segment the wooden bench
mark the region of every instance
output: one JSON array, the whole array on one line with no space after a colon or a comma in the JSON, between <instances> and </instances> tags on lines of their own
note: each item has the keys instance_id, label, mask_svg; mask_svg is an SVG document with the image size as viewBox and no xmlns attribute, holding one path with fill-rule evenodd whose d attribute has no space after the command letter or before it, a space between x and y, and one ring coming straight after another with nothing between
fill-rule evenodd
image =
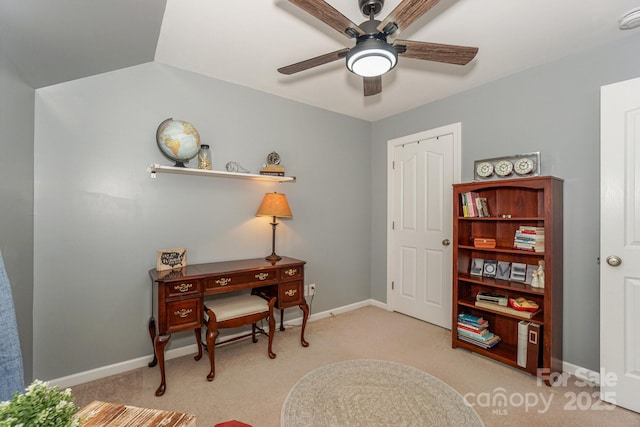
<instances>
[{"instance_id":1,"label":"wooden bench","mask_svg":"<svg viewBox=\"0 0 640 427\"><path fill-rule=\"evenodd\" d=\"M207 327L206 338L207 348L210 360L210 372L206 377L211 382L215 376L215 345L220 329L235 328L251 324L252 328L251 333L219 342L219 344L240 339L250 335L254 343L257 342L256 334L261 333L268 336L268 355L272 359L277 356L272 350L272 346L275 329L275 323L273 312L277 299L273 297L269 299L260 295L244 294L227 294L204 300L204 323ZM268 333L261 328L257 326L257 322L264 319L268 320Z\"/></svg>"}]
</instances>

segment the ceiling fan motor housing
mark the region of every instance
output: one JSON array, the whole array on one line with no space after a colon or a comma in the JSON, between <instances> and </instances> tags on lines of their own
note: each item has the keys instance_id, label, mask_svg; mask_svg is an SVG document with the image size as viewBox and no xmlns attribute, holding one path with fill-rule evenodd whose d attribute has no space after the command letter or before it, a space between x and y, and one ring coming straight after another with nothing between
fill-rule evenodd
<instances>
[{"instance_id":1,"label":"ceiling fan motor housing","mask_svg":"<svg viewBox=\"0 0 640 427\"><path fill-rule=\"evenodd\" d=\"M372 12L374 16L378 15L381 11L384 5L384 0L359 0L359 7L363 15L367 17L371 17Z\"/></svg>"}]
</instances>

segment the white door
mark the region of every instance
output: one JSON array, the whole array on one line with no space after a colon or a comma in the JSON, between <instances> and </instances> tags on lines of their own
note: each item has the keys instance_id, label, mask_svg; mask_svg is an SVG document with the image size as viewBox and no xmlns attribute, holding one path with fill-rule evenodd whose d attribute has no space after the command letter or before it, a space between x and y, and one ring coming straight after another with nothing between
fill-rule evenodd
<instances>
[{"instance_id":1,"label":"white door","mask_svg":"<svg viewBox=\"0 0 640 427\"><path fill-rule=\"evenodd\" d=\"M640 78L602 87L601 92L601 208L600 325L601 396L604 400L640 413L640 164ZM616 266L618 258L621 262Z\"/></svg>"},{"instance_id":2,"label":"white door","mask_svg":"<svg viewBox=\"0 0 640 427\"><path fill-rule=\"evenodd\" d=\"M388 176L388 216L389 220L388 245L388 285L387 300L390 309L447 328L451 329L452 249L450 240L452 235L452 184L459 181L460 124L459 123L389 141L388 146L388 157L390 161Z\"/></svg>"}]
</instances>

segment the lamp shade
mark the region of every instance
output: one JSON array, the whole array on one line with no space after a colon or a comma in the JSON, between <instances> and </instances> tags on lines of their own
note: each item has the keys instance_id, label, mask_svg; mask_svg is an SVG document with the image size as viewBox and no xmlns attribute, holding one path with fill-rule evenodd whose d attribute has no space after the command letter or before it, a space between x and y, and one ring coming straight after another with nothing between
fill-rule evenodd
<instances>
[{"instance_id":1,"label":"lamp shade","mask_svg":"<svg viewBox=\"0 0 640 427\"><path fill-rule=\"evenodd\" d=\"M256 216L262 216L285 217L291 218L293 216L285 194L275 192L273 193L266 193L256 213Z\"/></svg>"}]
</instances>

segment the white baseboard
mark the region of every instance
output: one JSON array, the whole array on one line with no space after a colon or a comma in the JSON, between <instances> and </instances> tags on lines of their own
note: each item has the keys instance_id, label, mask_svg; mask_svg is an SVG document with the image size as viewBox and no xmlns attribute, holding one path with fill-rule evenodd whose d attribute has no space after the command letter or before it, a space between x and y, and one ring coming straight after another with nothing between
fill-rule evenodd
<instances>
[{"instance_id":1,"label":"white baseboard","mask_svg":"<svg viewBox=\"0 0 640 427\"><path fill-rule=\"evenodd\" d=\"M52 385L58 386L60 388L65 388L119 374L143 367L147 367L149 362L153 359L153 355L150 355L78 373L47 381ZM344 313L368 306L374 306L388 311L388 304L372 299L359 302L309 315L308 323ZM572 375L582 380L597 384L599 385L599 373L564 361L563 366L563 371ZM193 344L170 350L165 352L165 360L168 360L188 355L197 353L197 345ZM298 326L302 324L302 316L285 321L285 325Z\"/></svg>"},{"instance_id":2,"label":"white baseboard","mask_svg":"<svg viewBox=\"0 0 640 427\"><path fill-rule=\"evenodd\" d=\"M119 374L143 367L147 367L149 362L153 359L153 354L146 356L90 370L55 379L48 380L49 384L63 388L71 387L88 382ZM386 304L371 299L334 309L310 315L308 321L311 322L347 312L371 305L386 309ZM197 353L197 344L193 344L170 350L165 352L165 360L168 360L188 355ZM285 321L285 325L302 325L302 316ZM229 338L234 337L231 334Z\"/></svg>"},{"instance_id":3,"label":"white baseboard","mask_svg":"<svg viewBox=\"0 0 640 427\"><path fill-rule=\"evenodd\" d=\"M581 380L596 385L600 386L600 373L595 371L572 364L568 362L563 362L563 372L570 374Z\"/></svg>"}]
</instances>

